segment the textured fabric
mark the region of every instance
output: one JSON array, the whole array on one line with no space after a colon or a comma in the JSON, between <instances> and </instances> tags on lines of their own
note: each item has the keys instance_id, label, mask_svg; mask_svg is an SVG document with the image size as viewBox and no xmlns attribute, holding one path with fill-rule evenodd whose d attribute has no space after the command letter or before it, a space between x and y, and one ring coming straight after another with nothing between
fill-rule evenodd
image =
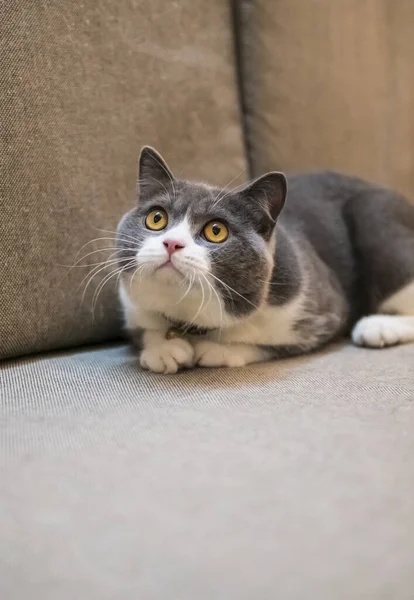
<instances>
[{"instance_id":1,"label":"textured fabric","mask_svg":"<svg viewBox=\"0 0 414 600\"><path fill-rule=\"evenodd\" d=\"M244 7L242 35L248 135L255 174L276 168L289 171L329 167L360 175L378 182L392 186L414 198L414 38L412 34L414 7L412 0L257 0L244 0L237 5Z\"/></svg>"},{"instance_id":2,"label":"textured fabric","mask_svg":"<svg viewBox=\"0 0 414 600\"><path fill-rule=\"evenodd\" d=\"M104 288L92 318L92 298L100 280L111 271L101 271L89 287L82 305L83 277L89 269L75 268L69 273L63 265L73 264L82 245L95 238L112 236L98 229L114 230L121 215L133 205L138 153L143 144L155 145L165 155L171 167L183 175L225 185L245 167L234 66L231 17L226 1L181 0L169 3L162 0L90 0L86 2L17 0L3 3L0 13L0 144L0 358L112 338L120 332L112 279ZM114 246L110 238L84 248L78 257L97 248ZM111 251L90 255L82 264L96 264Z\"/></svg>"},{"instance_id":3,"label":"textured fabric","mask_svg":"<svg viewBox=\"0 0 414 600\"><path fill-rule=\"evenodd\" d=\"M0 497L0 597L9 600L135 599L156 600L276 600L347 600L412 599L414 586L414 369L414 346L378 351L360 350L345 344L306 358L236 370L194 371L167 378L140 372L134 356L125 348L108 348L6 363L0 369L2 399Z\"/></svg>"}]
</instances>

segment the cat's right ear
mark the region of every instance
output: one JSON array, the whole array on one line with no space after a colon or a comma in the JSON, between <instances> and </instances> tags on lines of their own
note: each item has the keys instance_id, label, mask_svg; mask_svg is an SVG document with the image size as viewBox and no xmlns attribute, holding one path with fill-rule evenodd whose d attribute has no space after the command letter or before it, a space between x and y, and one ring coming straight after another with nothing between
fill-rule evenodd
<instances>
[{"instance_id":1,"label":"cat's right ear","mask_svg":"<svg viewBox=\"0 0 414 600\"><path fill-rule=\"evenodd\" d=\"M270 172L259 177L246 185L243 189L238 192L245 202L250 204L252 208L261 213L263 219L270 227L274 226L278 217L284 206L287 194L287 180L285 175L280 172Z\"/></svg>"},{"instance_id":2,"label":"cat's right ear","mask_svg":"<svg viewBox=\"0 0 414 600\"><path fill-rule=\"evenodd\" d=\"M158 193L169 193L174 187L174 177L163 157L153 148L149 146L144 146L141 151L139 162L139 176L138 183L140 196L145 195L152 195Z\"/></svg>"}]
</instances>

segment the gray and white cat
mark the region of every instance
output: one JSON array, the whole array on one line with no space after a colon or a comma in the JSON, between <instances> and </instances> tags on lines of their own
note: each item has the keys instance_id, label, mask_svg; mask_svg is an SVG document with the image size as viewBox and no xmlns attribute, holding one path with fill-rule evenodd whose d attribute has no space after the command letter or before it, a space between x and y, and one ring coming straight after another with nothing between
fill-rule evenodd
<instances>
[{"instance_id":1,"label":"gray and white cat","mask_svg":"<svg viewBox=\"0 0 414 600\"><path fill-rule=\"evenodd\" d=\"M289 177L289 192L286 207L287 179L282 173L272 172L231 191L175 178L160 155L150 147L144 147L140 157L139 202L119 223L117 238L119 264L123 269L120 286L120 295L127 327L133 339L142 343L140 361L143 368L159 373L171 373L197 365L204 367L237 367L274 358L291 356L311 351L350 331L355 344L377 348L414 341L414 207L398 194L358 179L330 172L313 173Z\"/></svg>"}]
</instances>

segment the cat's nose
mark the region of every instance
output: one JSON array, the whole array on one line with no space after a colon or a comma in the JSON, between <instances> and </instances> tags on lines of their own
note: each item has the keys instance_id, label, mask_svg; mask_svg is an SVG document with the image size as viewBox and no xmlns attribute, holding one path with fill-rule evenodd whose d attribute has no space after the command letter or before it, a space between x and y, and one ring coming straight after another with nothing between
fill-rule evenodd
<instances>
[{"instance_id":1,"label":"cat's nose","mask_svg":"<svg viewBox=\"0 0 414 600\"><path fill-rule=\"evenodd\" d=\"M165 240L163 243L168 253L169 257L175 252L179 250L184 248L184 244L182 242L175 240Z\"/></svg>"}]
</instances>

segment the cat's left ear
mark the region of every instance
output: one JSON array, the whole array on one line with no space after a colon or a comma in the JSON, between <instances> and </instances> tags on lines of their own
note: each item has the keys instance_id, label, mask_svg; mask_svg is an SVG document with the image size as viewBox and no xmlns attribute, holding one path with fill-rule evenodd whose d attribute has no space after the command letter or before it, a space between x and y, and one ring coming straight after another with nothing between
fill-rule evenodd
<instances>
[{"instance_id":1,"label":"cat's left ear","mask_svg":"<svg viewBox=\"0 0 414 600\"><path fill-rule=\"evenodd\" d=\"M287 194L287 180L285 175L280 172L269 172L246 185L239 193L242 197L244 201L251 203L256 209L260 209L271 222L275 223L284 206Z\"/></svg>"}]
</instances>

